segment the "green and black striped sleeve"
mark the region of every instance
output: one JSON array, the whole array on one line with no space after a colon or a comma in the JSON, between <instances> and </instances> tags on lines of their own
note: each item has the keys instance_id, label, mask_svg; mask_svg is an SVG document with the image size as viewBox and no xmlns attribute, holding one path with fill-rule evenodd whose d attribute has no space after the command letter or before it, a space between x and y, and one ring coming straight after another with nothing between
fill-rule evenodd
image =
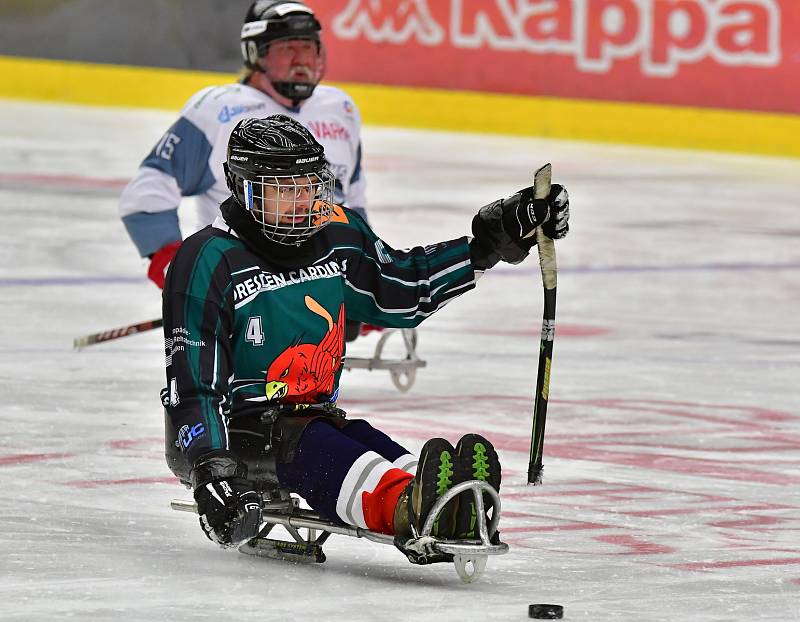
<instances>
[{"instance_id":1,"label":"green and black striped sleeve","mask_svg":"<svg viewBox=\"0 0 800 622\"><path fill-rule=\"evenodd\" d=\"M475 276L467 237L401 250L393 249L376 235L362 219L351 211L345 210L349 223L333 223L330 232L341 265L344 261L345 297L348 318L388 327L408 328L414 327L456 297L475 287Z\"/></svg>"},{"instance_id":2,"label":"green and black striped sleeve","mask_svg":"<svg viewBox=\"0 0 800 622\"><path fill-rule=\"evenodd\" d=\"M229 337L233 321L230 269L225 257L225 252L241 244L238 240L213 234L210 228L189 238L181 246L169 269L163 294L163 310L168 397L167 412L178 435L178 444L191 465L198 456L213 450L229 448L225 414L229 406L229 379L232 373L232 355Z\"/></svg>"}]
</instances>

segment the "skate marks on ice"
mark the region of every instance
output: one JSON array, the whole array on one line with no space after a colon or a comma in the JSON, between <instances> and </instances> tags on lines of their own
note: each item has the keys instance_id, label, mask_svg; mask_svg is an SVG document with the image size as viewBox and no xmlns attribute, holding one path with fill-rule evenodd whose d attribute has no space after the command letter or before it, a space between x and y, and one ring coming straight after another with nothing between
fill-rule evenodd
<instances>
[{"instance_id":1,"label":"skate marks on ice","mask_svg":"<svg viewBox=\"0 0 800 622\"><path fill-rule=\"evenodd\" d=\"M114 558L143 563L130 547L135 543L146 550L154 543L139 535L135 525L143 525L173 556L158 555L161 560L210 566L251 590L259 580L281 583L290 591L310 581L326 594L337 586L360 593L354 600L364 607L374 606L366 593L376 591L391 602L413 587L423 619L456 619L470 609L440 607L441 599L474 599L472 607L491 607L497 620L517 616L519 607L536 598L564 602L569 616L590 620L599 610L610 616L635 613L657 619L665 604L657 599L648 605L647 592L657 589L682 600L673 607L687 617L707 619L747 612L765 598L774 605L800 581L800 505L797 501L797 462L796 414L724 404L619 399L557 400L552 404L559 417L548 436L543 487L524 485L527 450L526 398L491 395L396 395L391 392L349 401L352 416L364 415L415 449L430 435L456 436L466 420L476 422L491 405L495 416L482 420L504 463L502 537L512 546L509 555L496 559L472 596L458 591L450 568L416 568L405 564L400 555L379 545L337 537L330 540L325 568L286 566L272 560L245 561L242 556L220 551L197 537L195 520L171 516L166 504L179 488L172 477L164 477L161 437L108 438L94 451L44 456L53 483L42 491L49 502L64 497L57 488L78 490L87 515L59 526L54 533L38 532L37 538L66 537L66 542L117 541L129 527L133 534L118 544ZM82 565L99 565L96 548L88 545ZM167 604L156 588L147 585L158 611ZM32 468L24 477L35 480L34 459L20 458L19 465ZM182 578L162 569L154 576L181 584ZM88 460L96 466L92 477L80 478ZM120 477L104 478L97 471L112 471ZM115 602L124 611L124 599Z\"/></svg>"},{"instance_id":2,"label":"skate marks on ice","mask_svg":"<svg viewBox=\"0 0 800 622\"><path fill-rule=\"evenodd\" d=\"M458 397L424 398L435 418L396 417L391 400L383 400L378 424L394 434L423 440L424 432L445 436L457 433L459 419L494 407L492 418L486 418L484 432L491 436L504 464L503 498L506 505L501 532L512 548L526 548L537 554L559 552L594 558L626 556L633 561L682 571L701 572L783 567L783 579L800 580L800 485L798 415L774 410L731 405L659 400L596 399L592 400L553 400L558 417L547 437L545 483L540 487L524 486L524 454L529 448L524 433L526 399L474 395ZM568 548L560 535L570 532ZM410 395L398 411L409 407ZM596 474L594 479L580 476Z\"/></svg>"}]
</instances>

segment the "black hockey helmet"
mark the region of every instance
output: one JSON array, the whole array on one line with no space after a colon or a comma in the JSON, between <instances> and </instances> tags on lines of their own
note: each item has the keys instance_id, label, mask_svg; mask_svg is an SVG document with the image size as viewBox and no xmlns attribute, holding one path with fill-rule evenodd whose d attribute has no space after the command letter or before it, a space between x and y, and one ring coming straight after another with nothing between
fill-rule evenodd
<instances>
[{"instance_id":1,"label":"black hockey helmet","mask_svg":"<svg viewBox=\"0 0 800 622\"><path fill-rule=\"evenodd\" d=\"M309 40L316 42L318 54L321 56L320 24L310 7L298 0L257 0L250 7L245 18L241 33L241 49L244 65L252 71L264 71L257 61L267 52L268 46L275 41L292 39ZM280 94L296 103L310 97L322 76L323 62L320 58L318 75L311 82L295 82L271 79L271 83Z\"/></svg>"},{"instance_id":2,"label":"black hockey helmet","mask_svg":"<svg viewBox=\"0 0 800 622\"><path fill-rule=\"evenodd\" d=\"M283 115L273 115L263 119L250 118L239 121L230 135L224 167L227 184L235 199L258 223L265 237L280 244L299 245L330 222L334 187L334 178L327 165L323 148L306 128L290 117Z\"/></svg>"}]
</instances>

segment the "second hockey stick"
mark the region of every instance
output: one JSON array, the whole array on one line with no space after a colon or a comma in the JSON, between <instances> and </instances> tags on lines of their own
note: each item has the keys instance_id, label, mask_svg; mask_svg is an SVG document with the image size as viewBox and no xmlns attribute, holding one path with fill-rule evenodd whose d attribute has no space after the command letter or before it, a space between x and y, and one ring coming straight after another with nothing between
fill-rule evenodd
<instances>
[{"instance_id":1,"label":"second hockey stick","mask_svg":"<svg viewBox=\"0 0 800 622\"><path fill-rule=\"evenodd\" d=\"M80 337L74 339L73 346L76 349L81 349L88 346L124 337L146 331L159 328L163 326L163 320L159 318L104 331Z\"/></svg>"},{"instance_id":2,"label":"second hockey stick","mask_svg":"<svg viewBox=\"0 0 800 622\"><path fill-rule=\"evenodd\" d=\"M555 327L557 269L554 242L544 234L540 226L536 231L537 246L544 290L544 306L536 389L534 404L530 453L527 480L528 484L541 484L543 466L542 461L546 415L548 404L551 365ZM550 192L552 171L549 163L538 169L534 175L533 193L535 199L547 199Z\"/></svg>"}]
</instances>

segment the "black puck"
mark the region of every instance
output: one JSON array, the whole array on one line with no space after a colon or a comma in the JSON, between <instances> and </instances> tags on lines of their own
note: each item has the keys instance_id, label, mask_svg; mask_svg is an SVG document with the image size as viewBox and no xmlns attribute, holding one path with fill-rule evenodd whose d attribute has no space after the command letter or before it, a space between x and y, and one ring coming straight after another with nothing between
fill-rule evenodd
<instances>
[{"instance_id":1,"label":"black puck","mask_svg":"<svg viewBox=\"0 0 800 622\"><path fill-rule=\"evenodd\" d=\"M530 618L541 619L561 619L563 616L563 606L554 604L530 604L528 614Z\"/></svg>"}]
</instances>

